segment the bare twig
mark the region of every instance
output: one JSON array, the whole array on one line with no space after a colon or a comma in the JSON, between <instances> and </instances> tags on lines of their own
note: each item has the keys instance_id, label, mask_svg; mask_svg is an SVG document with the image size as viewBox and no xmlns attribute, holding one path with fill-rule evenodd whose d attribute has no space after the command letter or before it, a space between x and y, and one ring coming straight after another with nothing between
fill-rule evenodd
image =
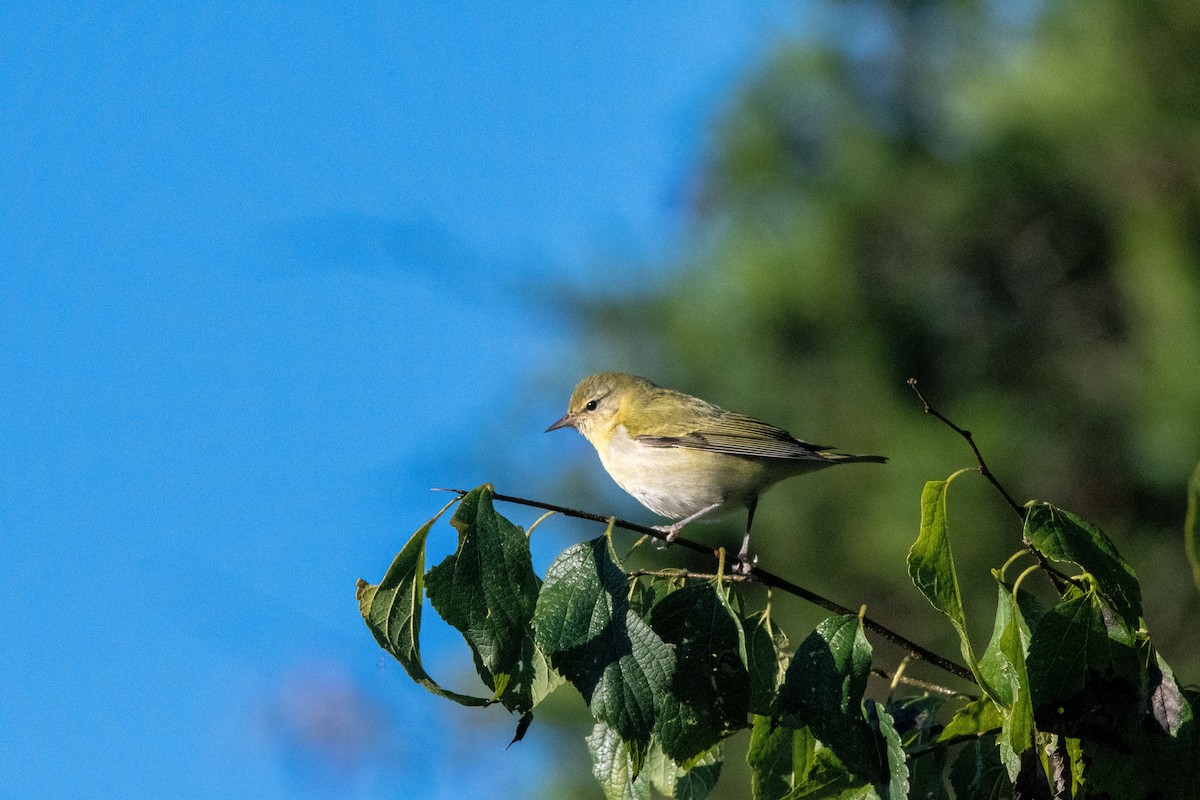
<instances>
[{"instance_id":1,"label":"bare twig","mask_svg":"<svg viewBox=\"0 0 1200 800\"><path fill-rule=\"evenodd\" d=\"M972 695L931 682L904 675L893 675L880 668L872 668L871 674L884 680L894 683L907 685L933 693L970 701L978 698Z\"/></svg>"},{"instance_id":2,"label":"bare twig","mask_svg":"<svg viewBox=\"0 0 1200 800\"><path fill-rule=\"evenodd\" d=\"M916 378L908 378L908 383L924 406L925 413L930 414L949 427L965 439L976 457L979 473L993 485L1024 523L1027 516L1027 509L1017 503L988 467L970 431L960 427L932 406L919 389ZM1034 556L1050 578L1061 595L1065 590L1068 583L1075 583L1076 581L1055 568L1044 555L1031 544L1026 542L1026 547Z\"/></svg>"},{"instance_id":3,"label":"bare twig","mask_svg":"<svg viewBox=\"0 0 1200 800\"><path fill-rule=\"evenodd\" d=\"M882 638L904 649L914 658L924 661L972 683L977 681L968 669L923 647L868 617L862 616L863 626ZM492 496L497 500L558 512L566 516L588 520L607 525L611 522L614 526L667 542L666 534L653 528L621 519L530 499L496 493ZM857 612L759 567L755 566L749 572L758 582L785 592L837 614L859 617ZM718 550L682 537L676 537L671 544L720 561L720 554ZM434 489L465 495L469 491L460 489Z\"/></svg>"},{"instance_id":4,"label":"bare twig","mask_svg":"<svg viewBox=\"0 0 1200 800\"><path fill-rule=\"evenodd\" d=\"M1026 509L1015 501L1009 493L993 474L988 467L981 453L974 440L971 432L958 426L937 410L928 402L919 389L915 378L909 378L908 383L922 403L926 414L930 414L945 424L965 439L976 457L980 474L990 481L1022 520L1026 518Z\"/></svg>"},{"instance_id":5,"label":"bare twig","mask_svg":"<svg viewBox=\"0 0 1200 800\"><path fill-rule=\"evenodd\" d=\"M673 579L686 579L702 581L712 581L719 577L715 574L690 572L685 570L664 569L662 570L634 570L627 573L627 577L631 578L644 577L659 577ZM749 576L728 573L721 576L723 580L737 582L750 582Z\"/></svg>"}]
</instances>

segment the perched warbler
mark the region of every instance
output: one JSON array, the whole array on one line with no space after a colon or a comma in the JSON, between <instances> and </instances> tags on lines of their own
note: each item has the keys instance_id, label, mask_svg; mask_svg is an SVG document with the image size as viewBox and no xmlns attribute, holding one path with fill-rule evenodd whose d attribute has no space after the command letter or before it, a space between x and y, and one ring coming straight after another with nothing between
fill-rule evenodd
<instances>
[{"instance_id":1,"label":"perched warbler","mask_svg":"<svg viewBox=\"0 0 1200 800\"><path fill-rule=\"evenodd\" d=\"M738 571L747 572L751 565L748 552L750 529L759 495L783 479L835 465L859 462L886 463L883 456L851 455L834 452L830 447L798 440L785 430L755 418L726 410L695 397L659 386L644 378L619 372L600 372L584 378L573 390L566 414L546 430L574 427L594 446L606 471L620 487L656 514L677 520L668 526L656 526L671 542L683 526L700 518L722 514L743 506L748 510L746 531L738 557Z\"/></svg>"}]
</instances>

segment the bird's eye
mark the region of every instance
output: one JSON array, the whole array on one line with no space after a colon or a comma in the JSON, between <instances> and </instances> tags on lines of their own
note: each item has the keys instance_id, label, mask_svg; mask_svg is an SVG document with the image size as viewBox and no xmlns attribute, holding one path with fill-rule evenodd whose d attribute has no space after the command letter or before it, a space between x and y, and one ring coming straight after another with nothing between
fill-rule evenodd
<instances>
[{"instance_id":1,"label":"bird's eye","mask_svg":"<svg viewBox=\"0 0 1200 800\"><path fill-rule=\"evenodd\" d=\"M598 406L598 400L591 400L585 405L585 410L590 411L595 411Z\"/></svg>"}]
</instances>

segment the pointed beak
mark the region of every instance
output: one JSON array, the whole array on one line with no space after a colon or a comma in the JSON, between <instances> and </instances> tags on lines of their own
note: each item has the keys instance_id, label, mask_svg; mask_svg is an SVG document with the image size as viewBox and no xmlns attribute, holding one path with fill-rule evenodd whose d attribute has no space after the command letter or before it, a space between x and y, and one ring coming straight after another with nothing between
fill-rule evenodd
<instances>
[{"instance_id":1,"label":"pointed beak","mask_svg":"<svg viewBox=\"0 0 1200 800\"><path fill-rule=\"evenodd\" d=\"M561 418L545 430L548 432L567 427L576 427L576 422L575 418L572 414L568 413Z\"/></svg>"}]
</instances>

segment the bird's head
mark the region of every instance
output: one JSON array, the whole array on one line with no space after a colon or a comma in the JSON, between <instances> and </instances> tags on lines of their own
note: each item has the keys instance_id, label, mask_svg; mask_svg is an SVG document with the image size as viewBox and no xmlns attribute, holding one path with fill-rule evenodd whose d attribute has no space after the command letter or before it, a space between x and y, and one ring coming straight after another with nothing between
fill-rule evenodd
<instances>
[{"instance_id":1,"label":"bird's head","mask_svg":"<svg viewBox=\"0 0 1200 800\"><path fill-rule=\"evenodd\" d=\"M636 405L639 397L651 393L657 386L651 382L638 376L616 372L602 372L590 375L582 380L575 388L568 403L567 413L546 430L550 431L566 427L574 427L595 446L607 443L614 429L622 423L625 415Z\"/></svg>"}]
</instances>

